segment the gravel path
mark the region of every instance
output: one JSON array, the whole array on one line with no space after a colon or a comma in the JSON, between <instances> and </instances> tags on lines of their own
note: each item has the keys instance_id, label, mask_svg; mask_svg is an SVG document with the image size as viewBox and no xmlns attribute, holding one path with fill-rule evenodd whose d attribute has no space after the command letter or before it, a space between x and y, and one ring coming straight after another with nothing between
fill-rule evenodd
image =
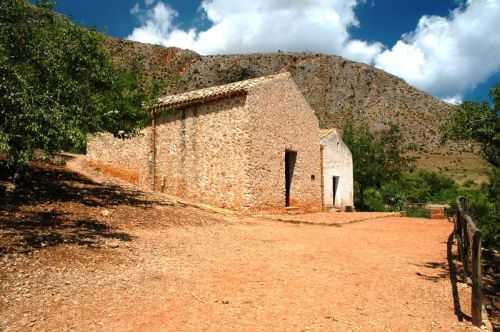
<instances>
[{"instance_id":1,"label":"gravel path","mask_svg":"<svg viewBox=\"0 0 500 332\"><path fill-rule=\"evenodd\" d=\"M0 224L16 214L39 213L48 209L60 223L46 232L57 232L64 241L33 244L29 248L14 239L26 239L25 235L7 227L0 227L0 244L7 243L0 258L0 331L341 331L473 331L468 322L460 323L454 313L454 304L447 264L446 242L452 227L448 222L394 217L374 219L361 222L340 224L336 227L286 223L253 217L224 216L185 206L171 204L159 195L135 193L134 199L144 203L131 204L119 197L113 197L114 205L105 207L109 198L97 196L93 205L74 202L45 203L41 206L19 206L15 209L2 209ZM84 215L92 216L93 222L106 228L75 234ZM64 182L80 190L102 189L108 185L72 180L81 184ZM467 299L468 288L459 285L460 298ZM462 309L467 315L468 307L463 300Z\"/></svg>"}]
</instances>

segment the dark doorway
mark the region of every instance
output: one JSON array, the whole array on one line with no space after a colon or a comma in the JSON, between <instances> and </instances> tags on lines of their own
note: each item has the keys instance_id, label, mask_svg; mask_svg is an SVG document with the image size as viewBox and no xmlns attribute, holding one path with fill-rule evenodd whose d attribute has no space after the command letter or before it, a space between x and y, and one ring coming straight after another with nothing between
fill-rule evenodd
<instances>
[{"instance_id":1,"label":"dark doorway","mask_svg":"<svg viewBox=\"0 0 500 332\"><path fill-rule=\"evenodd\" d=\"M336 195L338 187L339 178L338 176L334 176L332 180L333 180L332 182L333 196L332 194L333 199L333 203L332 201L333 207L335 207Z\"/></svg>"},{"instance_id":2,"label":"dark doorway","mask_svg":"<svg viewBox=\"0 0 500 332\"><path fill-rule=\"evenodd\" d=\"M290 196L293 177L294 169L296 161L297 156L297 152L288 150L286 150L285 153L285 206L288 207L290 206L291 202Z\"/></svg>"}]
</instances>

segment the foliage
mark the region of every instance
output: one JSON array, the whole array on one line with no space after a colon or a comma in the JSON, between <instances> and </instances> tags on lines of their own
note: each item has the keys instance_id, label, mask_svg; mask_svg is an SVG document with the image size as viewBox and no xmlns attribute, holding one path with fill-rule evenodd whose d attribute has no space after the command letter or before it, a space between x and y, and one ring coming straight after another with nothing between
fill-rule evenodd
<instances>
[{"instance_id":1,"label":"foliage","mask_svg":"<svg viewBox=\"0 0 500 332\"><path fill-rule=\"evenodd\" d=\"M464 190L463 195L469 198L471 203L471 211L483 234L485 246L500 248L500 84L498 84L491 89L490 95L491 97L491 102L464 102L452 116L442 129L443 140L453 139L464 140L471 140L479 143L484 158L489 162L491 167L488 184L483 185L479 190Z\"/></svg>"},{"instance_id":2,"label":"foliage","mask_svg":"<svg viewBox=\"0 0 500 332\"><path fill-rule=\"evenodd\" d=\"M483 234L483 242L484 246L500 249L500 168L493 168L489 176L490 182L484 185L479 190L466 192L464 196L469 198L470 202L471 213L476 223L477 223Z\"/></svg>"},{"instance_id":3,"label":"foliage","mask_svg":"<svg viewBox=\"0 0 500 332\"><path fill-rule=\"evenodd\" d=\"M406 156L408 148L399 144L402 140L402 136L398 127L390 124L389 129L383 131L377 136L373 135L370 131L366 123L355 124L348 121L343 131L343 139L353 155L353 163L355 187L355 204L358 209L363 210L374 210L373 204L379 205L372 201L371 208L365 200L369 195L364 192L371 188L379 191L383 184L393 181L399 181L403 173L414 168L414 159Z\"/></svg>"},{"instance_id":4,"label":"foliage","mask_svg":"<svg viewBox=\"0 0 500 332\"><path fill-rule=\"evenodd\" d=\"M373 135L365 124L355 126L349 122L344 130L343 138L353 154L356 208L363 211L397 211L406 210L409 216L429 218L429 212L423 207L429 203L436 203L449 204L455 201L457 197L462 194L463 189L450 177L426 170L415 170L414 159L407 157L406 153L412 149L401 144L401 135L398 127L392 125L377 136ZM471 187L468 191L475 191Z\"/></svg>"},{"instance_id":5,"label":"foliage","mask_svg":"<svg viewBox=\"0 0 500 332\"><path fill-rule=\"evenodd\" d=\"M365 205L365 209L368 211L385 211L385 207L383 198L381 193L377 190L371 187L365 190L363 194L364 195L363 200Z\"/></svg>"},{"instance_id":6,"label":"foliage","mask_svg":"<svg viewBox=\"0 0 500 332\"><path fill-rule=\"evenodd\" d=\"M453 114L451 119L442 127L443 140L453 139L464 140L472 140L477 142L481 145L483 157L495 167L500 167L500 83L492 88L490 94L493 103L483 102L464 102Z\"/></svg>"},{"instance_id":7,"label":"foliage","mask_svg":"<svg viewBox=\"0 0 500 332\"><path fill-rule=\"evenodd\" d=\"M422 207L417 207L411 206L406 209L406 216L414 218L430 218L430 211Z\"/></svg>"},{"instance_id":8,"label":"foliage","mask_svg":"<svg viewBox=\"0 0 500 332\"><path fill-rule=\"evenodd\" d=\"M404 190L408 203L429 203L427 202L446 204L456 199L459 192L459 187L455 181L449 177L438 173L425 170L418 170L418 171L405 174L402 179L401 183L402 187L401 190Z\"/></svg>"},{"instance_id":9,"label":"foliage","mask_svg":"<svg viewBox=\"0 0 500 332\"><path fill-rule=\"evenodd\" d=\"M34 149L41 149L49 153L71 148L82 148L85 144L87 134L102 131L110 131L114 133L121 131L132 132L139 126L147 121L147 113L143 105L151 100L152 95L148 89L140 89L137 72L114 68L110 57L103 46L103 38L99 33L81 28L62 16L52 12L53 2L48 0L40 1L36 7L23 0L3 0L0 4L0 150L7 153L9 165L19 165L31 160Z\"/></svg>"},{"instance_id":10,"label":"foliage","mask_svg":"<svg viewBox=\"0 0 500 332\"><path fill-rule=\"evenodd\" d=\"M423 212L419 212L415 206L419 206L421 210L427 203L451 204L461 192L461 189L454 180L444 175L425 170L418 170L416 171L404 172L399 178L382 184L380 188L380 192L383 198L386 210L398 211L405 210L410 214L416 212L413 214L424 214Z\"/></svg>"},{"instance_id":11,"label":"foliage","mask_svg":"<svg viewBox=\"0 0 500 332\"><path fill-rule=\"evenodd\" d=\"M392 210L398 211L402 210L407 200L407 193L403 189L400 182L396 181L390 181L390 182L382 184L380 191L381 191L382 196L384 204L388 206Z\"/></svg>"}]
</instances>

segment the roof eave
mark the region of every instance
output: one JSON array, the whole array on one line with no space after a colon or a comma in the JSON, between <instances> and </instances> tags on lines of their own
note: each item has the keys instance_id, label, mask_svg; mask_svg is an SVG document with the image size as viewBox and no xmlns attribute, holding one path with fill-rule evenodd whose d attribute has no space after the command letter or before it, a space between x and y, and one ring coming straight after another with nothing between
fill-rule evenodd
<instances>
[{"instance_id":1,"label":"roof eave","mask_svg":"<svg viewBox=\"0 0 500 332\"><path fill-rule=\"evenodd\" d=\"M245 88L241 90L230 91L226 92L212 95L194 99L190 99L182 101L170 102L161 102L156 104L151 107L152 112L156 114L157 113L167 111L171 111L184 108L185 107L202 104L208 103L213 101L218 100L234 97L239 95L241 96L249 94Z\"/></svg>"}]
</instances>

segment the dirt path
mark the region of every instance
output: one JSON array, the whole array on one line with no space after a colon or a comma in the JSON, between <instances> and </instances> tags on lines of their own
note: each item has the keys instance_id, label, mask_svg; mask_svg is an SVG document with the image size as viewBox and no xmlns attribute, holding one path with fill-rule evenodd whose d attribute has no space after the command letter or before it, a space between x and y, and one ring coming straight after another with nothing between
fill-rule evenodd
<instances>
[{"instance_id":1,"label":"dirt path","mask_svg":"<svg viewBox=\"0 0 500 332\"><path fill-rule=\"evenodd\" d=\"M304 224L293 224L232 216L225 217L191 208L167 204L158 197L149 194L134 198L148 201L138 207L122 202L104 211L100 204L82 206L75 202L45 208L61 210L72 206L67 220L86 214L93 215L94 222L106 225L122 236L106 236L107 232L85 234L91 243L69 242L36 246L24 252L6 248L0 258L0 331L7 331L281 331L473 331L469 323L459 323L454 313L454 305L446 258L446 242L452 226L447 222L391 217L329 227ZM7 228L0 228L0 240L4 241L9 235ZM461 295L466 296L467 289L459 288ZM62 237L66 236L61 229L55 228ZM39 207L20 207L21 211ZM2 216L6 216L11 212L4 210ZM18 248L11 243L7 248Z\"/></svg>"}]
</instances>

